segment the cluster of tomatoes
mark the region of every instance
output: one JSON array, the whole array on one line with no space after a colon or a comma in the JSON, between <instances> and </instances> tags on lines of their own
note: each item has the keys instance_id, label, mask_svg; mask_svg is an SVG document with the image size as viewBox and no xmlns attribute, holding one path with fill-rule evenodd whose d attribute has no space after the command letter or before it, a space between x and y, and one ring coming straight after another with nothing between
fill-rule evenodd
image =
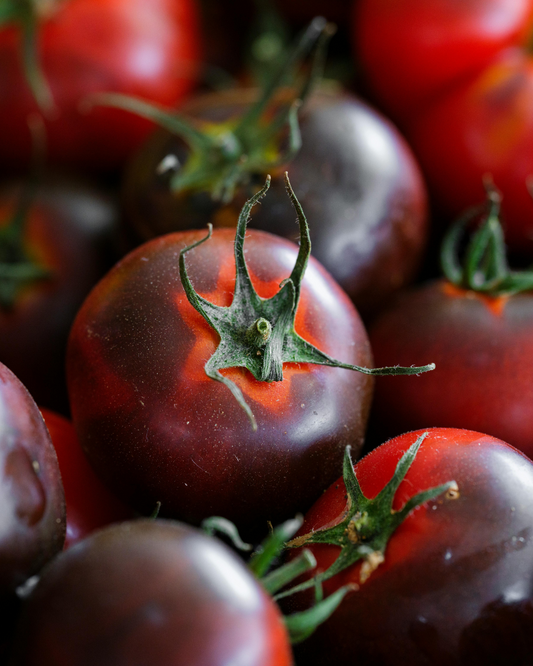
<instances>
[{"instance_id":1,"label":"cluster of tomatoes","mask_svg":"<svg viewBox=\"0 0 533 666\"><path fill-rule=\"evenodd\" d=\"M0 511L0 660L12 666L56 665L325 666L336 663L395 666L533 663L533 272L509 268L508 259L524 267L533 257L533 141L531 67L524 46L533 33L533 0L378 0L234 3L232 8L211 0L5 0L0 10ZM440 279L436 245L442 241Z\"/></svg>"}]
</instances>

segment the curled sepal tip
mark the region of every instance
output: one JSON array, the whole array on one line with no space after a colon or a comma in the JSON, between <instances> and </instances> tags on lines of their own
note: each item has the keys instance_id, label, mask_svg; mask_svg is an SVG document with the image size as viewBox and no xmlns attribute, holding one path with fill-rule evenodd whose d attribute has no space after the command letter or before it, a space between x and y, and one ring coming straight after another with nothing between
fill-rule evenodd
<instances>
[{"instance_id":1,"label":"curled sepal tip","mask_svg":"<svg viewBox=\"0 0 533 666\"><path fill-rule=\"evenodd\" d=\"M441 267L446 278L458 287L490 296L506 296L533 289L533 271L514 271L510 269L507 261L504 234L500 221L501 195L490 178L486 176L483 181L486 193L485 203L468 209L454 223L444 238L441 248ZM471 233L464 251L465 238L469 229L477 220L479 226Z\"/></svg>"},{"instance_id":2,"label":"curled sepal tip","mask_svg":"<svg viewBox=\"0 0 533 666\"><path fill-rule=\"evenodd\" d=\"M288 363L308 363L348 369L371 375L413 375L435 369L434 363L423 366L371 368L347 364L332 358L299 336L294 328L302 281L307 267L311 251L311 242L306 217L285 172L285 181L287 192L296 211L300 230L300 244L295 264L290 276L281 283L279 291L270 299L263 299L257 293L252 283L245 260L244 245L246 228L253 206L265 196L270 186L270 175L266 179L264 187L245 203L238 220L234 246L236 273L233 299L231 305L227 307L214 305L196 293L188 275L185 262L185 255L208 239L212 232L210 227L207 236L181 250L179 260L180 277L189 302L219 335L220 340L217 348L204 367L208 377L224 384L231 392L248 417L253 429L257 430L256 420L240 388L232 381L223 375L220 370L233 367L244 367L259 381L270 382L283 380L283 364Z\"/></svg>"}]
</instances>

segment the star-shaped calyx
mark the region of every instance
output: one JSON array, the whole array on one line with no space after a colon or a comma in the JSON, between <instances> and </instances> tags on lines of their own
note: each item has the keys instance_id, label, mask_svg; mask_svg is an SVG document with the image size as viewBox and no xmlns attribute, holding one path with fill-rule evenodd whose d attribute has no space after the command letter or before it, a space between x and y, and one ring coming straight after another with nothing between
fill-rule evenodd
<instances>
[{"instance_id":1,"label":"star-shaped calyx","mask_svg":"<svg viewBox=\"0 0 533 666\"><path fill-rule=\"evenodd\" d=\"M285 173L286 190L297 213L300 230L300 245L295 265L289 277L282 282L279 291L271 299L260 298L253 285L244 259L244 242L246 227L252 208L266 193L270 185L269 175L264 187L245 203L239 217L235 240L236 279L232 304L227 307L215 305L196 293L189 278L185 263L185 254L210 238L212 230L210 226L207 237L181 250L179 262L181 280L189 302L219 334L220 340L218 347L205 366L205 372L211 378L221 382L229 388L250 419L253 429L257 429L255 418L241 391L236 384L221 374L220 369L235 367L246 367L258 381L283 381L283 363L309 363L349 369L372 375L392 375L417 374L434 369L434 364L418 367L403 367L369 368L348 364L334 359L318 349L297 334L294 325L302 281L311 252L309 231L305 215L291 187L287 173Z\"/></svg>"},{"instance_id":2,"label":"star-shaped calyx","mask_svg":"<svg viewBox=\"0 0 533 666\"><path fill-rule=\"evenodd\" d=\"M396 512L393 508L395 494L414 460L423 441L428 433L422 433L402 456L391 479L375 498L369 499L363 494L350 458L350 446L346 447L343 466L343 478L346 489L347 505L343 519L337 524L328 528L311 532L298 537L287 543L288 548L294 548L316 543L335 545L340 547L340 554L329 568L317 576L280 594L275 598L281 598L314 587L359 561L364 560L360 572L360 582L364 582L370 575L384 560L387 543L396 529L415 508L432 499L446 493L446 498L452 500L460 497L457 483L452 480L440 485L420 492L412 497Z\"/></svg>"}]
</instances>

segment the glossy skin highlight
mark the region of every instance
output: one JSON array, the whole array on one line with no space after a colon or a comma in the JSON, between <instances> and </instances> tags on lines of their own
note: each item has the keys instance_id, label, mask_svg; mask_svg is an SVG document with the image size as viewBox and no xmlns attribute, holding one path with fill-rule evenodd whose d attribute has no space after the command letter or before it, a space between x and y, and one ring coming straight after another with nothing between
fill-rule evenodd
<instances>
[{"instance_id":1,"label":"glossy skin highlight","mask_svg":"<svg viewBox=\"0 0 533 666\"><path fill-rule=\"evenodd\" d=\"M290 666L293 662L287 635L279 610L238 557L219 541L185 525L163 521L140 520L112 527L96 533L57 558L42 579L28 604L20 627L16 663L21 665L60 666L74 664L81 666L144 666L151 663L160 666L225 666L231 663L252 666Z\"/></svg>"},{"instance_id":2,"label":"glossy skin highlight","mask_svg":"<svg viewBox=\"0 0 533 666\"><path fill-rule=\"evenodd\" d=\"M335 476L348 442L357 454L362 445L373 384L372 378L349 370L304 364L285 364L283 382L261 383L241 368L222 371L239 385L255 416L259 429L254 433L247 416L226 387L206 377L204 366L218 343L217 335L189 303L179 279L178 264L179 250L206 235L193 231L159 237L130 253L95 288L80 311L72 329L67 360L68 379L74 425L92 465L109 487L139 508L150 513L160 500L162 513L195 523L209 516L218 514L235 521L241 529L267 533L267 519L276 524L308 506ZM364 326L348 298L318 263L311 260L304 278L295 331L324 352L345 362L373 367ZM217 305L230 305L234 284L234 230L215 230L211 239L186 254L187 269L196 291ZM265 299L278 291L280 282L291 274L298 248L290 242L256 230L248 230L244 247L247 265L258 294Z\"/></svg>"},{"instance_id":3,"label":"glossy skin highlight","mask_svg":"<svg viewBox=\"0 0 533 666\"><path fill-rule=\"evenodd\" d=\"M347 666L440 666L444 664L491 666L504 663L514 666L527 663L532 650L533 598L531 592L533 515L530 498L533 487L533 463L523 454L496 438L473 431L442 428L428 428L428 434L396 494L393 506L398 509L417 492L454 479L458 485L458 496L441 496L415 509L396 530L388 542L384 560L363 583L360 578L361 563L352 566L324 583L325 594L351 582L359 588L348 594L335 612L296 652L298 663L313 665L341 663ZM379 446L355 465L355 472L365 496L374 497L391 477L402 454L424 430L402 435ZM328 489L308 513L301 529L301 534L338 522L346 506L345 487L341 478ZM310 544L318 563L318 570L325 570L337 556L339 547Z\"/></svg>"},{"instance_id":4,"label":"glossy skin highlight","mask_svg":"<svg viewBox=\"0 0 533 666\"><path fill-rule=\"evenodd\" d=\"M62 549L65 533L65 509L63 488L56 456L47 430L37 406L23 385L7 367L0 363L0 608L11 594L31 576L39 572L44 565Z\"/></svg>"}]
</instances>

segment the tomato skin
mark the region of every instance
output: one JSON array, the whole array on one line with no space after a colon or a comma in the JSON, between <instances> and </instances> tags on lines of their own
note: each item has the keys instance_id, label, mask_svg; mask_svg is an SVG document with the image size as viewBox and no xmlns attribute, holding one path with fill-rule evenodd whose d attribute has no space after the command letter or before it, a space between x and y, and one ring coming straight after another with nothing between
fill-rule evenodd
<instances>
[{"instance_id":1,"label":"tomato skin","mask_svg":"<svg viewBox=\"0 0 533 666\"><path fill-rule=\"evenodd\" d=\"M533 202L525 184L533 172L533 60L522 51L514 50L507 52L463 86L457 86L416 118L406 131L423 167L435 202L439 206L442 216L453 217L476 201L482 201L484 194L482 176L489 173L503 196L502 207L502 222L505 228L506 243L512 251L528 256L533 254Z\"/></svg>"},{"instance_id":2,"label":"tomato skin","mask_svg":"<svg viewBox=\"0 0 533 666\"><path fill-rule=\"evenodd\" d=\"M112 523L134 518L134 511L118 499L105 487L95 474L82 450L73 425L66 417L41 407L41 413L51 437L58 459L65 495L67 517L65 543L63 547L68 548L95 530Z\"/></svg>"},{"instance_id":3,"label":"tomato skin","mask_svg":"<svg viewBox=\"0 0 533 666\"><path fill-rule=\"evenodd\" d=\"M59 4L39 26L38 37L43 69L57 107L45 120L47 139L47 155L52 162L102 172L115 170L152 129L150 123L114 109L96 108L86 114L78 107L90 94L107 91L114 91L139 96L167 106L177 104L193 86L198 67L199 53L199 35L195 5L192 0L70 0ZM20 33L16 28L8 27L0 32L0 120L2 131L1 161L11 169L27 165L31 151L31 140L26 116L39 112L22 72L19 55Z\"/></svg>"},{"instance_id":4,"label":"tomato skin","mask_svg":"<svg viewBox=\"0 0 533 666\"><path fill-rule=\"evenodd\" d=\"M205 232L193 231L166 235L144 244L125 257L94 289L79 312L71 332L67 356L67 375L73 420L82 445L98 475L116 492L139 509L150 512L160 500L162 513L196 523L212 514L227 517L246 530L254 525L264 534L266 519L278 524L309 503L336 475L346 443L351 443L356 454L362 444L373 384L371 377L346 370L321 366L285 364L283 382L259 383L247 371L236 369L223 371L241 387L257 420L258 430L254 432L246 415L225 386L206 377L203 367L217 346L218 336L187 301L178 273L179 249L205 236ZM350 300L312 257L302 284L302 294L296 318L296 332L326 353L349 363L371 366L372 361L365 330ZM206 243L187 254L186 263L194 289L217 305L230 305L235 281L234 229L219 229ZM264 232L248 230L244 255L259 296L267 298L278 292L280 282L290 274L297 255L296 245Z\"/></svg>"},{"instance_id":5,"label":"tomato skin","mask_svg":"<svg viewBox=\"0 0 533 666\"><path fill-rule=\"evenodd\" d=\"M533 14L533 2L529 0L396 0L358 0L354 5L353 21L355 50L374 94L393 116L404 120L444 92L477 74L505 49L523 44L528 37Z\"/></svg>"},{"instance_id":6,"label":"tomato skin","mask_svg":"<svg viewBox=\"0 0 533 666\"><path fill-rule=\"evenodd\" d=\"M444 426L475 429L501 438L525 452L529 457L533 457L533 367L530 360L533 356L533 297L527 292L508 297L486 297L454 287L446 281L440 280L419 287L403 295L375 320L369 333L377 364L394 358L400 364L408 358L415 364L420 357L429 358L437 365L431 377L419 376L415 389L401 378L394 385L383 378L377 380L372 422L381 435L395 435L405 430L426 427L434 423Z\"/></svg>"},{"instance_id":7,"label":"tomato skin","mask_svg":"<svg viewBox=\"0 0 533 666\"><path fill-rule=\"evenodd\" d=\"M250 226L294 240L298 240L298 230L284 186L283 174L286 169L308 219L314 256L327 268L363 314L374 312L394 292L413 281L418 269L426 243L428 232L426 188L418 165L406 141L389 121L359 98L346 94L321 92L312 96L300 114L302 148L290 163L272 172L273 180L269 197L253 212ZM248 188L241 187L231 204L224 206L212 201L208 194L170 193L168 177L157 174L157 166L168 153L177 153L182 164L187 160L187 150L181 140L160 131L148 139L132 161L126 173L123 196L126 217L136 236L144 240L163 233L190 228L204 228L210 221L215 227L235 225L243 202L263 184L265 174L260 174ZM190 100L183 110L191 117L219 121L240 113L256 97L257 91L248 89L198 96Z\"/></svg>"},{"instance_id":8,"label":"tomato skin","mask_svg":"<svg viewBox=\"0 0 533 666\"><path fill-rule=\"evenodd\" d=\"M431 0L369 1L363 0L356 14L359 49L367 68L370 85L376 89L376 94L405 133L426 176L433 208L446 223L463 212L466 207L476 205L483 196L482 178L489 174L503 195L502 216L510 251L528 258L533 255L533 205L525 184L532 174L533 114L533 62L530 55L529 42L533 26L533 0Z\"/></svg>"},{"instance_id":9,"label":"tomato skin","mask_svg":"<svg viewBox=\"0 0 533 666\"><path fill-rule=\"evenodd\" d=\"M400 666L413 665L527 663L532 647L533 601L530 588L532 553L531 533L533 525L530 495L533 478L533 463L516 449L493 437L472 431L446 428L428 428L428 434L395 496L394 508L398 509L417 492L453 479L459 486L459 498L438 497L415 509L395 531L388 543L384 560L363 584L359 578L360 562L324 583L325 593L349 582L357 584L359 589L348 594L333 615L297 651L297 660L308 664L376 664ZM401 455L424 430L400 435L374 450L356 464L355 471L363 492L368 497L374 496L389 480ZM344 483L340 478L324 494L306 516L301 533L337 522L346 502ZM338 547L309 544L321 570L327 568L337 555ZM480 638L492 632L492 639L483 644Z\"/></svg>"},{"instance_id":10,"label":"tomato skin","mask_svg":"<svg viewBox=\"0 0 533 666\"><path fill-rule=\"evenodd\" d=\"M16 374L40 405L68 414L68 406L64 373L64 360L68 335L74 317L89 290L116 260L114 241L117 219L117 205L106 192L88 182L50 175L36 189L27 215L23 236L24 247L36 264L50 273L50 279L33 282L18 293L11 309L0 309L0 360ZM23 185L19 182L9 182L0 187L0 225L8 224L14 213Z\"/></svg>"},{"instance_id":11,"label":"tomato skin","mask_svg":"<svg viewBox=\"0 0 533 666\"><path fill-rule=\"evenodd\" d=\"M27 605L20 629L16 664L39 664L43 666L62 663L83 666L101 666L157 664L161 666L221 666L231 663L242 663L251 666L292 666L291 650L279 610L240 560L219 541L187 526L165 521L140 520L108 528L92 535L58 557L42 578Z\"/></svg>"},{"instance_id":12,"label":"tomato skin","mask_svg":"<svg viewBox=\"0 0 533 666\"><path fill-rule=\"evenodd\" d=\"M0 488L0 500L2 508L2 523L0 533L0 607L4 607L5 599L31 576L37 573L62 548L65 531L65 510L63 489L56 455L41 415L35 403L26 389L18 379L7 367L0 363L0 461L1 465Z\"/></svg>"}]
</instances>

